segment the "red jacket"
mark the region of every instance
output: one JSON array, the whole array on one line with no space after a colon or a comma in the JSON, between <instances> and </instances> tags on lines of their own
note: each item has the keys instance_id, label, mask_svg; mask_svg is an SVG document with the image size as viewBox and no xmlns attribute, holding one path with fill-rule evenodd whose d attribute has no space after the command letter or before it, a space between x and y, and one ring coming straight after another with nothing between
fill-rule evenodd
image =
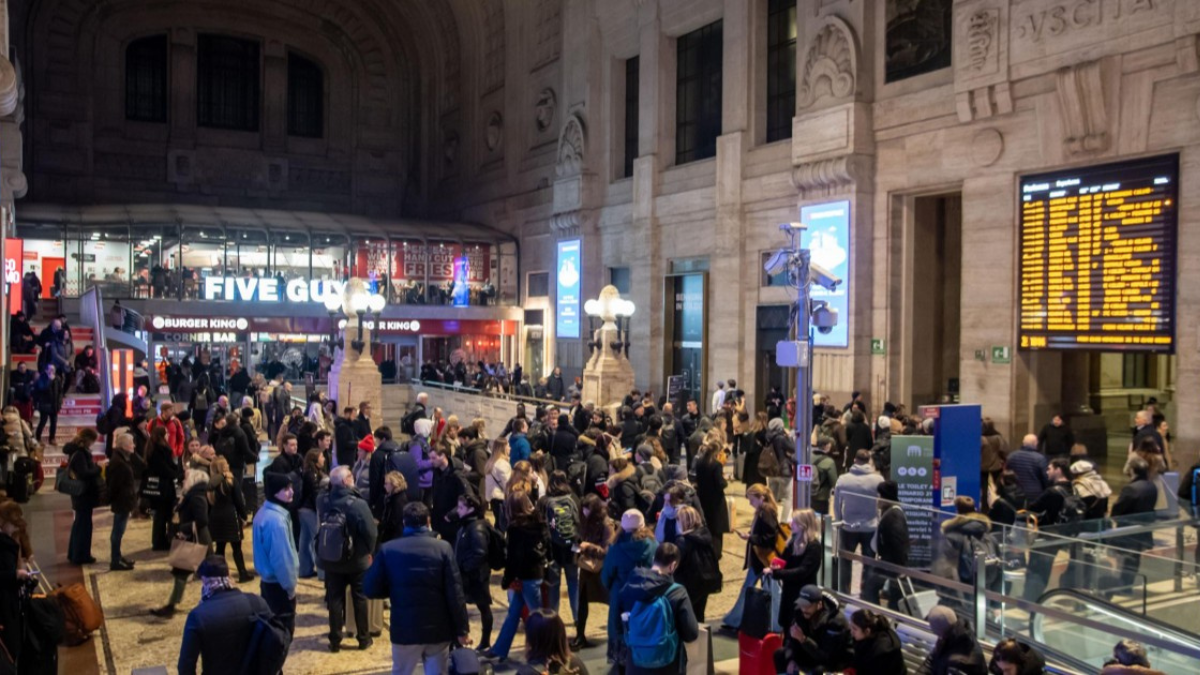
<instances>
[{"instance_id":1,"label":"red jacket","mask_svg":"<svg viewBox=\"0 0 1200 675\"><path fill-rule=\"evenodd\" d=\"M148 431L152 433L156 427L165 425L167 432L167 441L172 450L174 457L178 458L182 456L185 448L185 434L181 423L178 419L173 417L169 421L164 422L161 416L152 419L148 426Z\"/></svg>"}]
</instances>

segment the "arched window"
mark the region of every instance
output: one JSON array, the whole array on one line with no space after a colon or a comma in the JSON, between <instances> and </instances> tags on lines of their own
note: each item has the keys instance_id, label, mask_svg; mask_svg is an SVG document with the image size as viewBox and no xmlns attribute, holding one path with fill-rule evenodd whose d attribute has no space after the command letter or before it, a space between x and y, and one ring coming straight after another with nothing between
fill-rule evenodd
<instances>
[{"instance_id":1,"label":"arched window","mask_svg":"<svg viewBox=\"0 0 1200 675\"><path fill-rule=\"evenodd\" d=\"M323 89L323 72L318 63L289 51L288 58L288 97L287 106L289 135L302 137L319 138L323 137L323 112L324 108Z\"/></svg>"},{"instance_id":2,"label":"arched window","mask_svg":"<svg viewBox=\"0 0 1200 675\"><path fill-rule=\"evenodd\" d=\"M217 35L200 35L198 39L197 118L199 126L233 130L258 131L260 103L260 44L255 41Z\"/></svg>"},{"instance_id":3,"label":"arched window","mask_svg":"<svg viewBox=\"0 0 1200 675\"><path fill-rule=\"evenodd\" d=\"M162 34L150 36L133 41L127 46L125 56L125 115L128 120L151 122L167 122L167 69L168 47L167 36Z\"/></svg>"}]
</instances>

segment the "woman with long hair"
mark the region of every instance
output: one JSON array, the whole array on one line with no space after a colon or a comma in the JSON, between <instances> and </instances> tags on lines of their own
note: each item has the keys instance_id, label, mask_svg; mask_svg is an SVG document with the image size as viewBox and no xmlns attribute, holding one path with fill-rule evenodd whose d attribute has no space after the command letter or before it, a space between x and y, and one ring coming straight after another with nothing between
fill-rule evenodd
<instances>
[{"instance_id":1,"label":"woman with long hair","mask_svg":"<svg viewBox=\"0 0 1200 675\"><path fill-rule=\"evenodd\" d=\"M707 527L712 537L713 548L718 561L723 556L723 535L730 531L731 526L725 493L727 485L724 472L724 465L727 457L723 444L714 438L705 441L700 447L698 456L695 463L695 487Z\"/></svg>"},{"instance_id":2,"label":"woman with long hair","mask_svg":"<svg viewBox=\"0 0 1200 675\"><path fill-rule=\"evenodd\" d=\"M779 624L785 627L791 625L795 603L802 588L807 585L816 585L818 573L822 564L823 550L820 541L820 520L813 509L797 509L792 512L791 519L792 535L786 546L782 558L785 564L776 570L769 566L764 569L764 573L782 583L781 599L779 611Z\"/></svg>"},{"instance_id":3,"label":"woman with long hair","mask_svg":"<svg viewBox=\"0 0 1200 675\"><path fill-rule=\"evenodd\" d=\"M746 496L754 513L751 527L748 532L735 529L735 534L746 542L744 569L746 569L746 578L735 605L723 619L723 624L733 628L739 628L742 622L745 599L745 590L757 584L761 578L775 548L779 528L778 517L778 506L770 489L762 483L756 483L747 489Z\"/></svg>"},{"instance_id":4,"label":"woman with long hair","mask_svg":"<svg viewBox=\"0 0 1200 675\"><path fill-rule=\"evenodd\" d=\"M711 594L720 592L723 580L715 552L712 536L707 528L699 511L690 506L681 506L677 512L676 519L680 534L674 541L680 551L680 562L674 577L687 591L697 621L703 622L708 598Z\"/></svg>"},{"instance_id":5,"label":"woman with long hair","mask_svg":"<svg viewBox=\"0 0 1200 675\"><path fill-rule=\"evenodd\" d=\"M534 610L542 606L541 585L544 578L549 547L549 534L545 523L539 518L529 493L519 489L508 496L506 506L510 519L507 535L506 562L502 579L502 588L508 588L509 609L496 641L490 649L483 652L485 658L503 661L507 659L524 607Z\"/></svg>"},{"instance_id":6,"label":"woman with long hair","mask_svg":"<svg viewBox=\"0 0 1200 675\"><path fill-rule=\"evenodd\" d=\"M737 443L743 456L742 460L741 481L747 486L767 482L758 467L760 458L763 451L770 448L770 442L767 437L767 431L768 421L765 412L760 411L752 422L749 418L749 414L744 412L739 414L735 421L736 438L735 443Z\"/></svg>"},{"instance_id":7,"label":"woman with long hair","mask_svg":"<svg viewBox=\"0 0 1200 675\"><path fill-rule=\"evenodd\" d=\"M176 528L176 537L211 547L212 541L209 528L210 520L210 506L208 497L209 481L208 473L193 469L187 471L183 484L183 494L177 507L178 521ZM151 610L152 615L162 618L170 618L174 616L178 604L182 601L189 577L194 574L194 570L172 568L173 586L167 604L159 608Z\"/></svg>"},{"instance_id":8,"label":"woman with long hair","mask_svg":"<svg viewBox=\"0 0 1200 675\"><path fill-rule=\"evenodd\" d=\"M531 613L526 622L526 636L525 665L518 669L519 675L531 675L545 673L549 675L588 675L588 671L582 660L574 653L567 641L565 624L558 613L550 609L540 609Z\"/></svg>"},{"instance_id":9,"label":"woman with long hair","mask_svg":"<svg viewBox=\"0 0 1200 675\"><path fill-rule=\"evenodd\" d=\"M859 609L850 616L849 626L854 652L852 661L854 672L875 675L908 675L902 649L902 643L886 617L865 609Z\"/></svg>"},{"instance_id":10,"label":"woman with long hair","mask_svg":"<svg viewBox=\"0 0 1200 675\"><path fill-rule=\"evenodd\" d=\"M504 439L497 439L491 443L491 454L484 466L485 484L485 494L494 517L496 528L503 532L507 529L507 520L504 507L504 501L506 494L506 489L509 483L513 472L513 468L509 461L509 445Z\"/></svg>"},{"instance_id":11,"label":"woman with long hair","mask_svg":"<svg viewBox=\"0 0 1200 675\"><path fill-rule=\"evenodd\" d=\"M393 470L386 474L384 480L384 505L378 528L378 541L380 546L388 541L401 537L404 529L403 518L403 510L407 504L408 484L402 473Z\"/></svg>"},{"instance_id":12,"label":"woman with long hair","mask_svg":"<svg viewBox=\"0 0 1200 675\"><path fill-rule=\"evenodd\" d=\"M68 457L66 470L70 472L71 477L80 481L85 485L82 494L70 496L74 518L70 531L67 560L72 564L79 565L95 563L96 559L91 555L93 524L93 510L100 505L99 481L101 474L101 469L92 458L92 445L98 440L98 434L91 428L81 428L70 442L64 445L63 451Z\"/></svg>"},{"instance_id":13,"label":"woman with long hair","mask_svg":"<svg viewBox=\"0 0 1200 675\"><path fill-rule=\"evenodd\" d=\"M316 539L318 523L316 500L322 481L326 478L324 453L318 448L313 447L305 453L302 466L303 490L297 512L300 520L299 561L299 578L310 578L318 575L316 564Z\"/></svg>"},{"instance_id":14,"label":"woman with long hair","mask_svg":"<svg viewBox=\"0 0 1200 675\"><path fill-rule=\"evenodd\" d=\"M209 483L211 491L210 531L215 547L216 554L224 559L226 544L230 546L237 570L239 583L246 583L254 579L255 575L247 570L242 549L243 525L249 518L242 493L236 486L235 478L225 457L217 455L211 462Z\"/></svg>"},{"instance_id":15,"label":"woman with long hair","mask_svg":"<svg viewBox=\"0 0 1200 675\"><path fill-rule=\"evenodd\" d=\"M595 494L586 494L582 501L579 551L577 561L579 569L579 592L576 615L576 637L570 646L577 651L591 646L586 637L586 626L589 613L588 607L590 602L608 603L608 593L601 581L600 573L606 553L615 536L615 528L612 520L608 515L607 506L602 498Z\"/></svg>"}]
</instances>

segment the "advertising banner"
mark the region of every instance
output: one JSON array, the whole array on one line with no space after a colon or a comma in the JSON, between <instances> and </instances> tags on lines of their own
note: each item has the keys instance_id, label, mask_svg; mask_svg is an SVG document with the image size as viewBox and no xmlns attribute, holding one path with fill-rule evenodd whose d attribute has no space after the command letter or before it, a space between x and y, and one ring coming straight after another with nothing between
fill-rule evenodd
<instances>
[{"instance_id":1,"label":"advertising banner","mask_svg":"<svg viewBox=\"0 0 1200 675\"><path fill-rule=\"evenodd\" d=\"M580 300L582 275L581 256L581 239L559 241L557 247L556 334L558 338L580 338Z\"/></svg>"},{"instance_id":2,"label":"advertising banner","mask_svg":"<svg viewBox=\"0 0 1200 675\"><path fill-rule=\"evenodd\" d=\"M9 310L12 315L22 311L22 300L23 266L24 258L23 241L19 239L4 239L4 281L9 297ZM50 280L43 280L44 285Z\"/></svg>"},{"instance_id":3,"label":"advertising banner","mask_svg":"<svg viewBox=\"0 0 1200 675\"><path fill-rule=\"evenodd\" d=\"M467 281L474 283L482 283L488 280L490 269L489 247L469 244L461 245L454 243L424 245L411 243L400 245L393 243L396 258L393 273L394 280L399 280L424 282L427 267L430 283L450 281L455 279L455 271L456 261L465 258L467 262Z\"/></svg>"},{"instance_id":4,"label":"advertising banner","mask_svg":"<svg viewBox=\"0 0 1200 675\"><path fill-rule=\"evenodd\" d=\"M891 440L891 476L898 485L899 500L902 504L913 508L905 508L911 544L909 560L910 566L920 568L928 567L932 561L932 546L939 523L935 522L934 501L934 439L929 436L893 436Z\"/></svg>"},{"instance_id":5,"label":"advertising banner","mask_svg":"<svg viewBox=\"0 0 1200 675\"><path fill-rule=\"evenodd\" d=\"M803 206L800 213L801 222L808 226L802 237L802 246L811 250L811 260L842 280L834 292L814 284L810 295L814 301L825 301L838 313L838 323L827 335L818 331L814 333L814 347L848 348L848 325L850 318L849 302L850 268L850 201L843 201Z\"/></svg>"}]
</instances>

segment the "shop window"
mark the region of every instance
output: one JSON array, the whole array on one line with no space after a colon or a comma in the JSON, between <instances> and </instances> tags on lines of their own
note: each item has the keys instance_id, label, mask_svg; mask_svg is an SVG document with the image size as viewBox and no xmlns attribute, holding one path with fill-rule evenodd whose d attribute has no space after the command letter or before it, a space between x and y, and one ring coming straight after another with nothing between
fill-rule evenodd
<instances>
[{"instance_id":1,"label":"shop window","mask_svg":"<svg viewBox=\"0 0 1200 675\"><path fill-rule=\"evenodd\" d=\"M321 67L315 62L293 53L288 54L288 133L293 136L319 138L323 137L323 73Z\"/></svg>"},{"instance_id":2,"label":"shop window","mask_svg":"<svg viewBox=\"0 0 1200 675\"><path fill-rule=\"evenodd\" d=\"M166 35L155 35L133 41L127 46L125 56L125 114L127 120L150 122L167 122L167 73L168 43Z\"/></svg>"},{"instance_id":3,"label":"shop window","mask_svg":"<svg viewBox=\"0 0 1200 675\"><path fill-rule=\"evenodd\" d=\"M198 40L198 124L204 127L248 131L257 131L259 127L260 85L260 48L258 42L225 36L201 35Z\"/></svg>"},{"instance_id":4,"label":"shop window","mask_svg":"<svg viewBox=\"0 0 1200 675\"><path fill-rule=\"evenodd\" d=\"M636 56L625 61L624 134L624 163L622 177L629 177L633 175L634 161L638 155L638 134L640 101L639 96L640 77L639 70L640 58Z\"/></svg>"},{"instance_id":5,"label":"shop window","mask_svg":"<svg viewBox=\"0 0 1200 675\"><path fill-rule=\"evenodd\" d=\"M533 272L528 275L527 298L549 298L549 272Z\"/></svg>"},{"instance_id":6,"label":"shop window","mask_svg":"<svg viewBox=\"0 0 1200 675\"><path fill-rule=\"evenodd\" d=\"M771 142L792 137L792 121L795 109L796 53L796 0L769 0L767 23L767 119L766 141Z\"/></svg>"},{"instance_id":7,"label":"shop window","mask_svg":"<svg viewBox=\"0 0 1200 675\"><path fill-rule=\"evenodd\" d=\"M718 21L680 37L677 42L676 141L676 165L714 157L716 153L716 140L721 131L723 35L723 21Z\"/></svg>"}]
</instances>

